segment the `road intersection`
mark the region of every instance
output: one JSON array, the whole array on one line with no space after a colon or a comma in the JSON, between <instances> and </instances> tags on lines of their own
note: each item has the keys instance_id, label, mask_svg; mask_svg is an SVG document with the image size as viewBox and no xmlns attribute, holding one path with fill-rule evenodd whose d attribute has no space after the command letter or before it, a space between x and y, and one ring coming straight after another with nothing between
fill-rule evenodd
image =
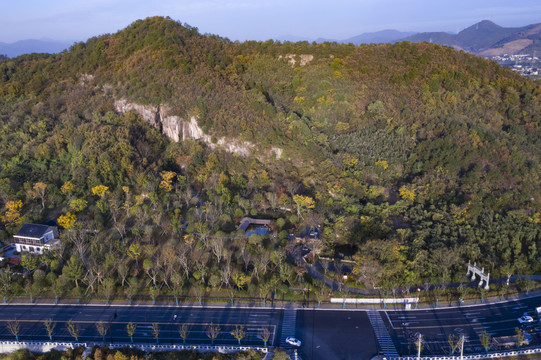
<instances>
[{"instance_id":1,"label":"road intersection","mask_svg":"<svg viewBox=\"0 0 541 360\"><path fill-rule=\"evenodd\" d=\"M532 313L541 303L541 297L532 296L510 301L494 302L487 304L467 305L445 308L423 308L415 310L407 310L398 306L380 309L373 306L365 308L297 308L221 306L113 305L56 305L14 304L0 305L0 321L7 325L9 321L17 320L20 325L19 340L48 341L48 336L43 322L50 317L55 323L53 341L75 341L67 328L67 322L71 320L78 329L79 342L99 343L103 340L96 327L97 321L102 321L108 329L105 339L106 343L130 343L131 339L126 329L127 324L133 322L136 326L132 341L138 343L183 344L179 330L183 323L187 328L186 344L212 344L208 332L210 323L218 327L215 344L237 346L238 342L231 333L239 325L246 332L241 341L242 345L263 346L264 332L268 331L268 346L290 348L283 340L288 336L295 336L304 342L298 352L303 360L369 358L376 354L407 355L415 353L414 341L420 333L425 343L423 355L450 354L449 334L466 336L465 353L484 353L479 336L484 331L493 336L513 335L518 324L517 319L525 313ZM5 325L0 325L0 340L13 340L14 336ZM539 334L533 331L534 345L539 345ZM155 336L153 325L159 328L158 341Z\"/></svg>"}]
</instances>

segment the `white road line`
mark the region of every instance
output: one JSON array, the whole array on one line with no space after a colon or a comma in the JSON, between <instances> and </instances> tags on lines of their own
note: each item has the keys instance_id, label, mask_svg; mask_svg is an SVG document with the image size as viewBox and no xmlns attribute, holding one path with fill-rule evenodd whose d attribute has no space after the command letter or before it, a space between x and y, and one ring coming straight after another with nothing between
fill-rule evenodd
<instances>
[{"instance_id":1,"label":"white road line","mask_svg":"<svg viewBox=\"0 0 541 360\"><path fill-rule=\"evenodd\" d=\"M394 325L389 316L387 311L384 311L384 313L385 313L390 324L392 329L395 330L395 329Z\"/></svg>"}]
</instances>

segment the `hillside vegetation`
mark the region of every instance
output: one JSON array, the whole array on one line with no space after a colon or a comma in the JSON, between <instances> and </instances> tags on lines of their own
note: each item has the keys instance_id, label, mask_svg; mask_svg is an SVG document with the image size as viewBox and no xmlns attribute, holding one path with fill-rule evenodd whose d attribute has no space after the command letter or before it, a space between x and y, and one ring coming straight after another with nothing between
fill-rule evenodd
<instances>
[{"instance_id":1,"label":"hillside vegetation","mask_svg":"<svg viewBox=\"0 0 541 360\"><path fill-rule=\"evenodd\" d=\"M118 33L93 38L57 55L27 55L0 62L0 196L5 243L23 222L58 220L63 227L61 249L40 259L24 255L23 265L35 271L32 279L2 280L2 288L6 294L24 294L23 290L63 294L99 293L131 296L139 292L200 295L234 289L265 299L277 288L288 294L288 287L302 281L317 287L300 266L285 259L289 233L320 226L322 239L308 243L316 254L355 259L354 274L358 282L392 288L428 282L463 281L464 263L477 261L495 277L510 273L539 273L540 217L541 86L491 62L453 49L432 44L354 45L260 42L233 42L157 16L136 22ZM134 113L115 114L113 103L120 98L144 105L165 106L182 118L196 117L200 127L214 139L223 136L254 142L253 156L243 157L191 140L172 142ZM249 238L235 228L243 216L272 218L276 237L254 235ZM273 146L284 150L281 158L261 157ZM301 57L312 60L301 66Z\"/></svg>"}]
</instances>

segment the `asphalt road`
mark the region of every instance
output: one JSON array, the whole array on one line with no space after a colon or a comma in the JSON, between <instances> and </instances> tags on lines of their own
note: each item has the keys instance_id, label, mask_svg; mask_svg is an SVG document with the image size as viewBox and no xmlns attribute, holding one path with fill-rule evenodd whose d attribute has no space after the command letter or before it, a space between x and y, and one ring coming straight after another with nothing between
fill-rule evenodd
<instances>
[{"instance_id":1,"label":"asphalt road","mask_svg":"<svg viewBox=\"0 0 541 360\"><path fill-rule=\"evenodd\" d=\"M303 360L323 360L334 359L338 360L353 359L368 359L377 354L376 340L366 313L365 311L316 310L313 309L309 310L298 310L297 315L297 327L296 332L298 337L304 342L299 352Z\"/></svg>"},{"instance_id":2,"label":"asphalt road","mask_svg":"<svg viewBox=\"0 0 541 360\"><path fill-rule=\"evenodd\" d=\"M74 341L66 326L71 319L79 330L79 342L102 342L96 326L97 321L103 321L108 327L106 342L123 343L131 342L125 327L130 322L136 324L134 343L155 343L152 325L157 322L159 329L159 344L183 343L177 328L182 324L189 325L187 344L211 344L206 332L211 322L220 328L215 344L236 345L237 341L230 333L238 325L243 325L246 335L241 344L264 345L260 337L262 329L268 329L270 333L268 346L284 346L279 340L285 336L294 335L304 343L298 351L303 360L338 359L368 359L379 352L383 354L387 349L381 349L365 310L297 309L293 334L282 334L283 309L221 307L127 306L62 305L0 305L0 339L15 340L6 325L10 320L17 319L20 325L20 340L49 340L43 321L51 317L55 323L53 341ZM536 306L541 306L541 297L533 297L516 301L495 303L487 305L469 306L447 309L414 310L394 309L379 310L383 325L387 330L398 353L404 355L416 353L413 342L416 333L421 333L425 342L423 355L450 354L448 339L450 334L466 335L465 353L479 353L484 351L478 336L484 330L493 336L514 335L518 323L516 319L526 313L534 314ZM540 346L541 335L534 332L534 345Z\"/></svg>"},{"instance_id":3,"label":"asphalt road","mask_svg":"<svg viewBox=\"0 0 541 360\"><path fill-rule=\"evenodd\" d=\"M259 336L263 328L269 329L270 334L268 345L273 345L277 339L282 309L223 308L142 306L114 306L38 305L1 305L0 310L0 320L3 324L0 328L0 339L15 340L7 325L8 321L16 319L20 327L19 340L49 340L43 321L51 317L55 323L53 341L75 341L67 329L67 321L72 320L79 330L78 341L83 342L101 342L102 338L96 327L97 321L103 321L109 329L105 338L106 342L125 343L131 342L125 326L131 321L137 326L132 340L138 343L156 343L152 325L157 322L159 330L159 344L182 344L178 328L182 324L188 324L187 344L212 344L206 333L210 323L219 326L219 334L214 344L232 345L239 344L230 332L238 325L243 325L246 335L241 344L257 345L262 346L263 342Z\"/></svg>"},{"instance_id":4,"label":"asphalt road","mask_svg":"<svg viewBox=\"0 0 541 360\"><path fill-rule=\"evenodd\" d=\"M449 335L454 334L458 336L465 334L465 344L464 353L480 353L486 351L481 343L479 336L484 330L493 337L515 335L515 329L521 325L516 320L526 312L533 316L537 306L541 306L541 297L536 297L516 301L496 303L488 305L470 306L450 309L424 310L410 310L386 311L383 315L398 352L404 355L415 354L415 348L414 341L420 332L425 342L423 354L427 355L444 354L450 354ZM533 331L532 335L534 340L532 346L540 346L540 331Z\"/></svg>"}]
</instances>

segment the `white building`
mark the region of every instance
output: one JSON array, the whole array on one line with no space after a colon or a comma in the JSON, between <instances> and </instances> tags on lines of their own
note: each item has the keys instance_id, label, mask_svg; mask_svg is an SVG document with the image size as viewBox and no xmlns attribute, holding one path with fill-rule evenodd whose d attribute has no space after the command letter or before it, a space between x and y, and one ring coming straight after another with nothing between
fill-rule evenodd
<instances>
[{"instance_id":1,"label":"white building","mask_svg":"<svg viewBox=\"0 0 541 360\"><path fill-rule=\"evenodd\" d=\"M38 224L27 224L29 223L23 225L21 229L13 237L12 243L15 244L16 251L20 252L24 252L24 251L35 254L42 254L45 248L46 250L59 245L58 227Z\"/></svg>"}]
</instances>

